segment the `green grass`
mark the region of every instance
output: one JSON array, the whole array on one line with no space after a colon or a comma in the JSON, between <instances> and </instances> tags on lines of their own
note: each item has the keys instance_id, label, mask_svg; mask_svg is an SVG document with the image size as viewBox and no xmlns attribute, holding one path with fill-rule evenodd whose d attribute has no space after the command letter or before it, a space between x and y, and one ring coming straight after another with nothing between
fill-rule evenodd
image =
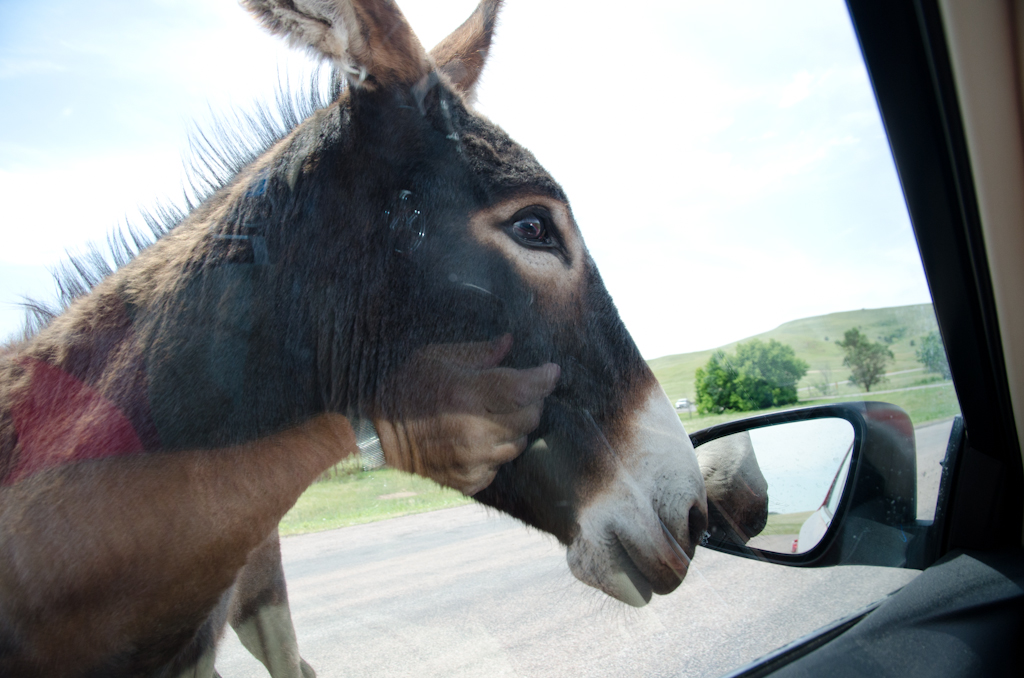
<instances>
[{"instance_id":1,"label":"green grass","mask_svg":"<svg viewBox=\"0 0 1024 678\"><path fill-rule=\"evenodd\" d=\"M935 387L874 395L845 396L809 401L800 402L794 405L751 412L729 412L718 414L701 415L685 413L679 415L688 433L692 434L699 430L720 424L757 415L797 408L851 401L880 401L894 404L907 412L915 426L949 418L961 412L952 383L947 381Z\"/></svg>"},{"instance_id":2,"label":"green grass","mask_svg":"<svg viewBox=\"0 0 1024 678\"><path fill-rule=\"evenodd\" d=\"M740 341L756 338L766 341L772 338L792 346L797 356L808 363L810 370L798 385L800 398L820 395L814 387L823 380L823 374L831 373L831 382L846 382L850 371L842 366L843 352L835 343L847 329L858 327L874 341L901 328L906 328L905 335L890 346L896 359L888 368L888 372L916 371L891 376L875 389L902 388L931 376L920 370L911 341L919 342L921 337L938 328L931 304L843 312L795 320L784 324L773 330ZM734 351L736 341L721 347L695 352L661 357L648 362L665 391L673 402L680 398L695 399L694 375L697 368L705 365L715 350ZM839 395L862 390L858 387L840 384Z\"/></svg>"},{"instance_id":3,"label":"green grass","mask_svg":"<svg viewBox=\"0 0 1024 678\"><path fill-rule=\"evenodd\" d=\"M876 400L895 404L908 413L915 426L948 418L960 413L960 408L952 382L946 381L935 387L881 394L876 396L869 394L862 396L849 396L812 401L801 404L812 405L861 400Z\"/></svg>"},{"instance_id":4,"label":"green grass","mask_svg":"<svg viewBox=\"0 0 1024 678\"><path fill-rule=\"evenodd\" d=\"M388 519L405 515L464 505L472 501L457 491L442 487L427 479L390 469L350 473L343 469L322 479L308 488L281 521L280 530L282 535L308 533ZM413 496L388 496L409 493Z\"/></svg>"},{"instance_id":5,"label":"green grass","mask_svg":"<svg viewBox=\"0 0 1024 678\"><path fill-rule=\"evenodd\" d=\"M769 514L765 528L757 536L787 534L798 534L804 522L815 511L807 511L787 514Z\"/></svg>"}]
</instances>

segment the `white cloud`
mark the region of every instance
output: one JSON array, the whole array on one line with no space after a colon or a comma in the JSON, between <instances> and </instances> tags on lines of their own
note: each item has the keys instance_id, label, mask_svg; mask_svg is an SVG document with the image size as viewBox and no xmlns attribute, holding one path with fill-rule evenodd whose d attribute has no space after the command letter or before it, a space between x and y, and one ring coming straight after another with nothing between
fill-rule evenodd
<instances>
[{"instance_id":1,"label":"white cloud","mask_svg":"<svg viewBox=\"0 0 1024 678\"><path fill-rule=\"evenodd\" d=\"M157 198L172 198L180 194L183 174L177 153L173 148L142 155L112 155L74 162L60 167L13 172L0 170L0 202L5 208L0 214L0 225L4 246L0 251L0 263L52 266L64 258L66 251L80 249L88 243L104 241L107 234L127 217L138 224L137 208L152 205Z\"/></svg>"},{"instance_id":2,"label":"white cloud","mask_svg":"<svg viewBox=\"0 0 1024 678\"><path fill-rule=\"evenodd\" d=\"M801 71L794 75L792 79L782 90L778 103L779 108L788 108L808 98L811 94L811 90L812 86L815 82L816 78L806 71Z\"/></svg>"},{"instance_id":3,"label":"white cloud","mask_svg":"<svg viewBox=\"0 0 1024 678\"><path fill-rule=\"evenodd\" d=\"M57 72L67 70L62 65L50 60L30 58L1 57L0 62L0 79L4 79Z\"/></svg>"}]
</instances>

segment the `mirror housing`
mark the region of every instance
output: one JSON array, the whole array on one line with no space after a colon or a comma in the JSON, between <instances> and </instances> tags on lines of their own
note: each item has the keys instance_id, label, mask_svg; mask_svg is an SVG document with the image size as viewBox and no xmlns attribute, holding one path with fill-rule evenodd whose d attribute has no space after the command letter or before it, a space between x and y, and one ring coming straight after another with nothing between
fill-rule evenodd
<instances>
[{"instance_id":1,"label":"mirror housing","mask_svg":"<svg viewBox=\"0 0 1024 678\"><path fill-rule=\"evenodd\" d=\"M870 565L896 567L925 567L929 540L927 526L918 524L916 517L917 471L914 427L908 415L896 405L879 402L850 402L804 408L755 416L697 431L690 436L695 448L723 437L764 427L823 418L843 418L854 427L854 443L844 491L830 526L818 544L804 553L789 554L760 550L727 538L709 537L703 545L711 549L780 564L809 567L836 565Z\"/></svg>"}]
</instances>

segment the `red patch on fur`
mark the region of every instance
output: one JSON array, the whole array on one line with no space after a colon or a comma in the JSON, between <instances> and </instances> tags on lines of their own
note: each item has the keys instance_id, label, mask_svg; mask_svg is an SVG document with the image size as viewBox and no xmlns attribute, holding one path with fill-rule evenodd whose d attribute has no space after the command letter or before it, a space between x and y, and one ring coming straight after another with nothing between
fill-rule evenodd
<instances>
[{"instance_id":1,"label":"red patch on fur","mask_svg":"<svg viewBox=\"0 0 1024 678\"><path fill-rule=\"evenodd\" d=\"M19 457L16 465L2 484L9 485L42 470L70 463L140 452L144 448L130 421L114 404L95 389L63 371L44 362L26 358L21 364L31 373L30 387L25 397L14 403L11 414L18 438Z\"/></svg>"}]
</instances>

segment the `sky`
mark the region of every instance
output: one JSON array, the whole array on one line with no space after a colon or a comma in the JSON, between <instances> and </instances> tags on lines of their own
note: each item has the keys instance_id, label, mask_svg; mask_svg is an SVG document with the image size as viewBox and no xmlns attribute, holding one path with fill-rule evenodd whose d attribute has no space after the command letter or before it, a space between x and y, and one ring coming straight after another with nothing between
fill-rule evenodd
<instances>
[{"instance_id":1,"label":"sky","mask_svg":"<svg viewBox=\"0 0 1024 678\"><path fill-rule=\"evenodd\" d=\"M902 195L869 83L843 2L831 0L694 2L678 0L642 0L625 13L617 5L559 0L508 0L479 90L477 108L533 152L565 189L584 238L627 327L646 358L712 348L771 329L790 320L833 312L931 301ZM232 0L3 0L0 11L0 339L16 332L22 324L21 297L50 298L53 288L49 270L90 242L102 243L110 230L160 202L180 202L189 131L259 100L272 101L279 76L297 83L313 66L306 56L266 33ZM464 20L476 5L473 0L400 0L400 6L428 50Z\"/></svg>"}]
</instances>

